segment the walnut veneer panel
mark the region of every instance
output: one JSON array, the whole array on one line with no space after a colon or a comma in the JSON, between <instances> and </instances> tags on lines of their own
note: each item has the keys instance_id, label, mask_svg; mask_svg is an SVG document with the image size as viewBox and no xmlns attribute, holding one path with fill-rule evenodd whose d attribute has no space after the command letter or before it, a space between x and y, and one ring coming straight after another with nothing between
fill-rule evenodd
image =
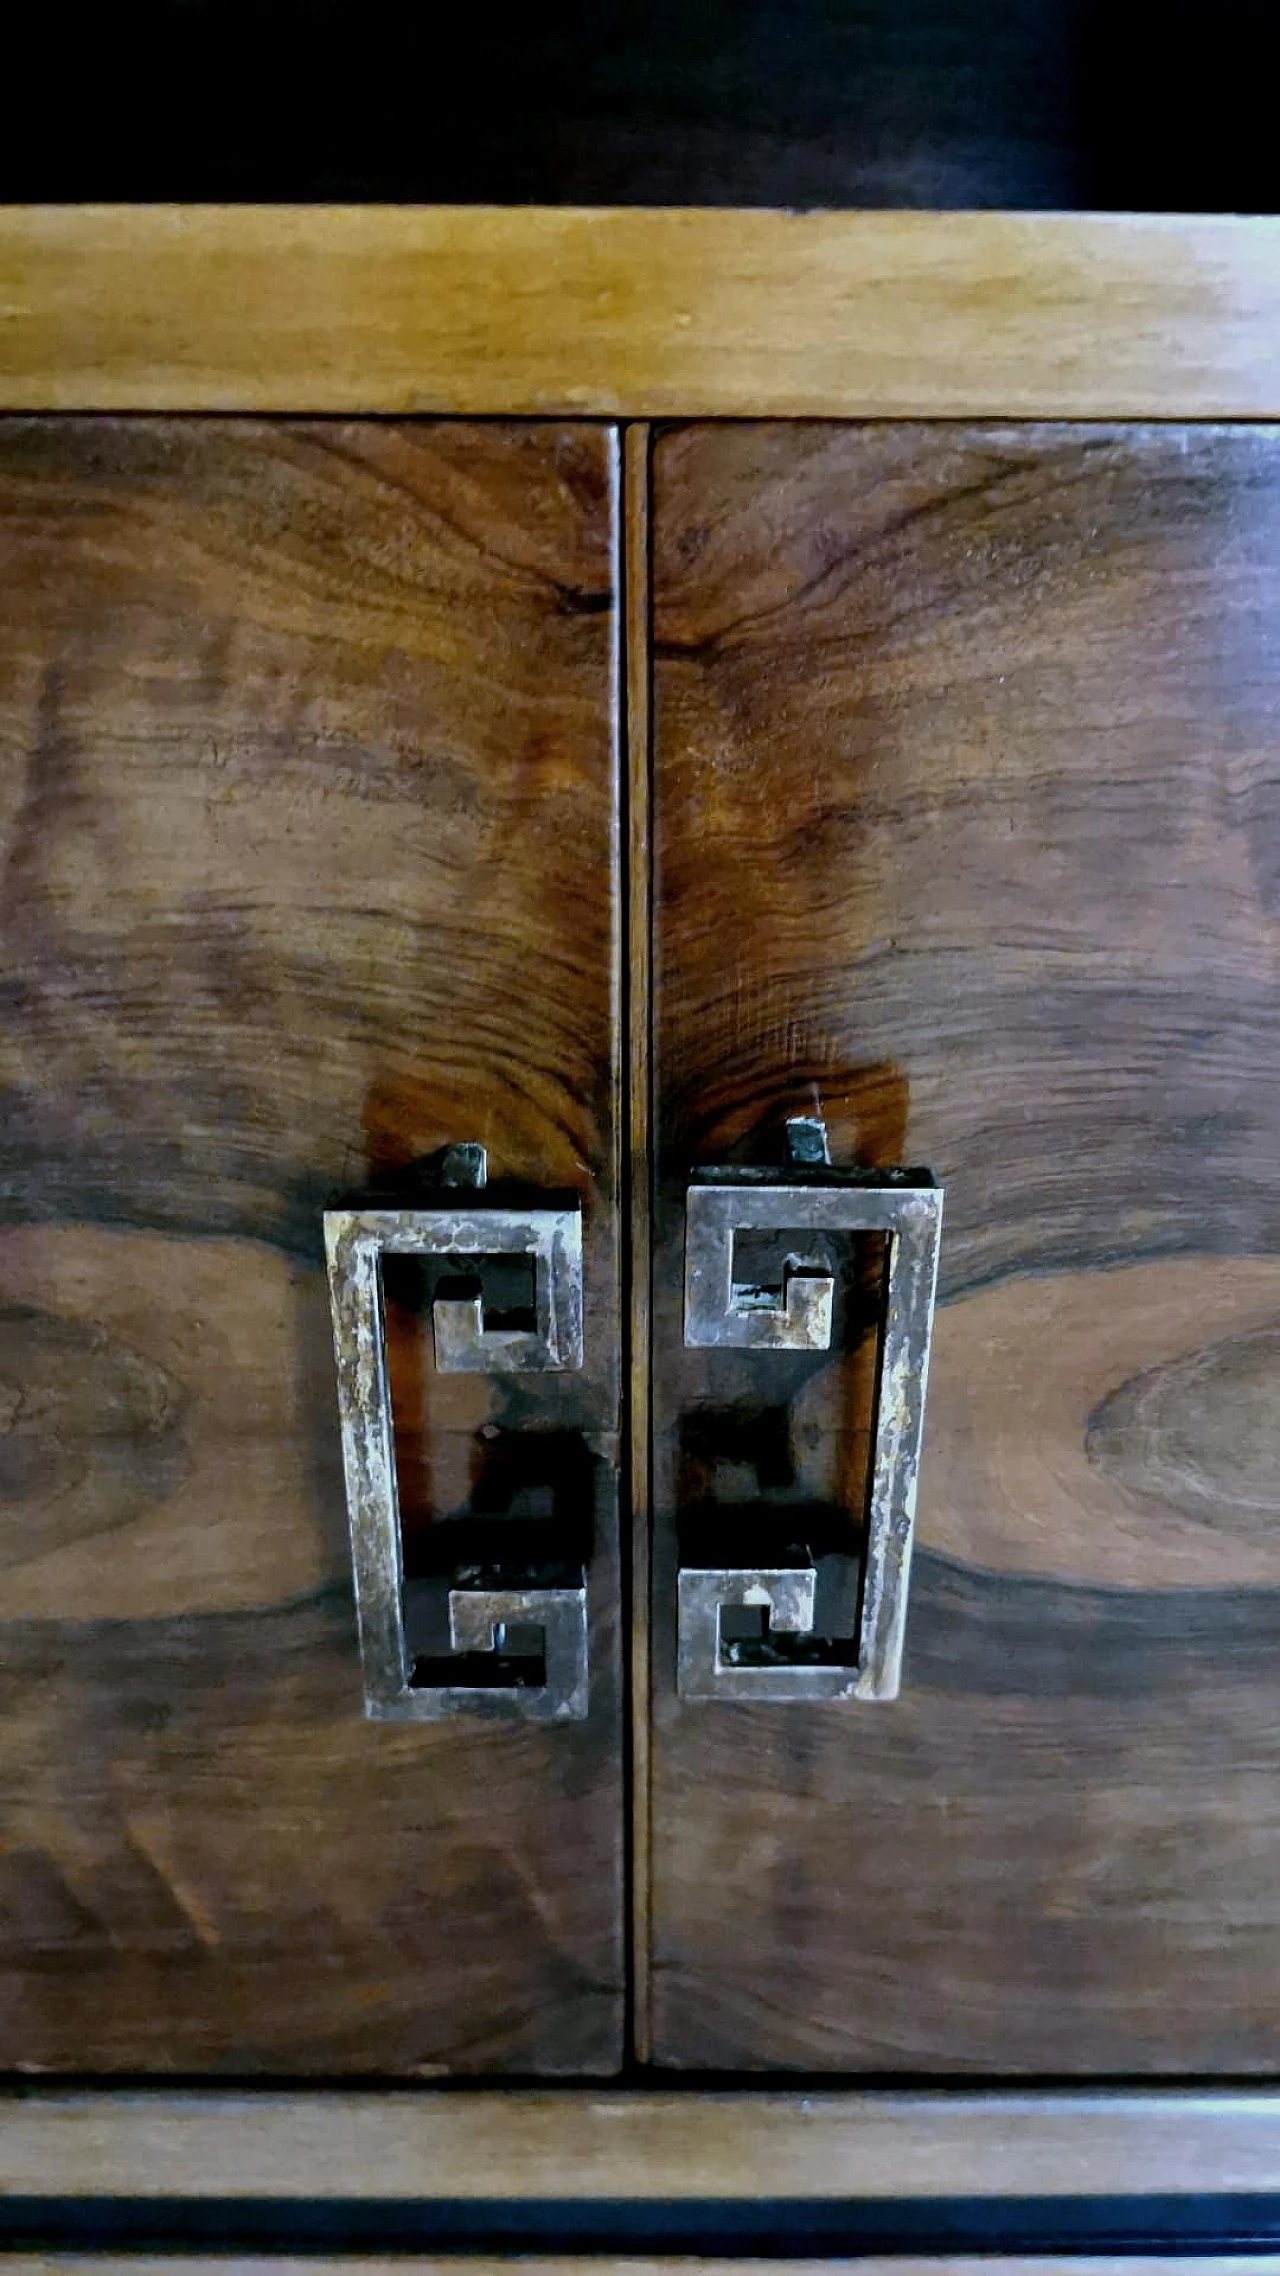
<instances>
[{"instance_id":1,"label":"walnut veneer panel","mask_svg":"<svg viewBox=\"0 0 1280 2276\"><path fill-rule=\"evenodd\" d=\"M597 1541L591 1717L577 1724L371 1725L362 1720L321 1241L322 1205L462 1137L487 1143L493 1171L582 1193L586 1216L588 1366L560 1383L558 1416L616 1473L618 1373L612 434L602 428L73 420L0 424L0 1096L0 2068L253 2073L610 2070L621 2049L622 1778L614 1538ZM443 1469L533 1410L496 1377L455 1377L425 1387Z\"/></svg>"},{"instance_id":2,"label":"walnut veneer panel","mask_svg":"<svg viewBox=\"0 0 1280 2276\"><path fill-rule=\"evenodd\" d=\"M654 2047L669 2065L998 2074L1274 2074L1280 2061L1280 759L1280 432L1247 428L745 425L667 431L654 449L656 1100L660 1134L654 1407L657 1515L652 1829ZM948 1188L903 1695L874 1707L678 1704L674 1695L674 1522L687 1502L847 1502L865 1454L867 1338L848 1362L683 1351L679 1288L684 1177L822 1102L836 1160L931 1164Z\"/></svg>"}]
</instances>

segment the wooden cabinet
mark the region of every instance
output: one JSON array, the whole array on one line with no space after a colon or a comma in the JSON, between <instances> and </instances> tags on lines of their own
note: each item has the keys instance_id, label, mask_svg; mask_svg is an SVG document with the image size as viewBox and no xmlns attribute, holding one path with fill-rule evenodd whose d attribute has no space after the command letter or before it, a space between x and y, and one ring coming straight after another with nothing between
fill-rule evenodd
<instances>
[{"instance_id":1,"label":"wooden cabinet","mask_svg":"<svg viewBox=\"0 0 1280 2276\"><path fill-rule=\"evenodd\" d=\"M622 1761L618 1632L617 799L613 740L614 438L604 426L69 420L0 423L0 818L4 986L0 1380L0 1666L0 2068L78 2072L387 2073L614 2070L622 2046ZM363 1718L320 1223L325 1204L365 1190L415 1199L418 1164L463 1140L487 1144L494 1175L575 1191L585 1213L586 1363L572 1378L433 1375L409 1292L387 1308L406 1532L466 1501L518 1510L527 1459L544 1491L547 1448L573 1445L594 1477L589 1714L557 1727L474 1717L382 1727Z\"/></svg>"},{"instance_id":2,"label":"wooden cabinet","mask_svg":"<svg viewBox=\"0 0 1280 2276\"><path fill-rule=\"evenodd\" d=\"M1277 1009L1280 407L1255 345L1276 290L1250 232L1185 240L1216 282L1191 293L1162 236L1144 262L1113 235L1063 318L1059 224L993 353L973 347L970 298L1006 279L1018 233L864 236L755 216L741 243L769 280L740 316L717 232L657 216L658 319L626 284L642 220L549 220L569 345L551 330L521 217L491 218L494 276L529 321L477 348L470 272L443 267L447 220L331 215L330 269L292 218L293 317L279 328L271 217L245 218L239 303L226 300L224 216L158 230L119 340L105 320L48 376L72 300L53 222L44 315L19 321L0 431L0 1053L0 2069L70 2076L402 2080L790 2073L847 2082L1268 2080L1280 2073L1279 1489L1280 1013ZM449 1363L441 1336L539 1337L546 1255L500 1239L492 1210L563 1212L579 1251L572 1332L544 1366ZM906 1219L821 1213L831 1194L931 1197L941 1267L906 1374L887 1366L885 1320ZM741 1335L691 1334L690 1193L719 1195ZM467 1236L368 1268L369 1313L347 1306L351 1254L330 1227L439 1218L450 1194ZM541 1715L551 1631L521 1591L586 1595L582 1692ZM387 1690L349 1533L371 1510L405 1667ZM883 1543L906 1639L869 1684L864 1640ZM151 338L193 261L211 306L165 364ZM1125 323L1143 285L1166 315L1138 390ZM693 2104L677 2081L651 2108L656 2173ZM531 2097L530 2161L586 2102ZM701 1588L716 1681L688 1672L686 1612ZM918 1491L880 1487L924 1412ZM576 2172L600 2192L620 2090ZM609 324L636 327L637 378L611 378ZM337 306L368 376L321 352ZM737 2191L756 2154L740 2109L725 2158ZM933 2117L914 2114L908 2169L924 2190Z\"/></svg>"}]
</instances>

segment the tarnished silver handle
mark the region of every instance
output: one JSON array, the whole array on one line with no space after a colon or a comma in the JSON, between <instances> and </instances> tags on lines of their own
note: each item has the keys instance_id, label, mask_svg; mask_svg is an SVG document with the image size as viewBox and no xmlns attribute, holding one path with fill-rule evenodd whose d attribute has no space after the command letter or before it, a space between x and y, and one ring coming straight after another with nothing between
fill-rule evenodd
<instances>
[{"instance_id":1,"label":"tarnished silver handle","mask_svg":"<svg viewBox=\"0 0 1280 2276\"><path fill-rule=\"evenodd\" d=\"M700 1173L687 1193L684 1328L686 1345L760 1351L823 1351L831 1346L835 1281L819 1244L823 1234L881 1233L887 1250L863 1568L857 1605L839 1630L854 1629L843 1650L820 1628L818 1574L813 1559L726 1567L682 1564L678 1576L678 1689L690 1699L889 1700L899 1689L943 1201L942 1189L927 1171L837 1170L829 1164L825 1128L816 1118L788 1124L790 1163L779 1172L712 1170ZM737 1236L762 1231L795 1232L800 1238L783 1271L781 1289L763 1289L734 1273ZM766 1618L771 1648L753 1657L724 1644L722 1613L736 1607L756 1607ZM804 1234L813 1236L816 1254L805 1255Z\"/></svg>"},{"instance_id":2,"label":"tarnished silver handle","mask_svg":"<svg viewBox=\"0 0 1280 2276\"><path fill-rule=\"evenodd\" d=\"M382 1258L392 1254L458 1259L509 1256L532 1259L535 1295L532 1327L486 1326L481 1298L437 1296L431 1310L437 1372L523 1373L580 1368L583 1360L581 1207L509 1208L487 1202L485 1150L471 1145L448 1149L447 1188L426 1207L329 1210L324 1219L345 1478L366 1712L372 1719L433 1720L462 1713L506 1714L541 1720L581 1719L587 1712L587 1593L585 1569L556 1576L564 1585L533 1585L500 1570L464 1569L447 1591L448 1647L459 1663L443 1680L419 1681L406 1632L403 1553L382 1283Z\"/></svg>"}]
</instances>

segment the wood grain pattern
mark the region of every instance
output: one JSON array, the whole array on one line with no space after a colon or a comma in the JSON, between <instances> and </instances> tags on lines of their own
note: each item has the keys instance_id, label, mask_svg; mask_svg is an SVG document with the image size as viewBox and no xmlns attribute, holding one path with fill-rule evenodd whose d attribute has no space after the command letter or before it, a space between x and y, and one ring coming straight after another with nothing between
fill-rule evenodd
<instances>
[{"instance_id":1,"label":"wood grain pattern","mask_svg":"<svg viewBox=\"0 0 1280 2276\"><path fill-rule=\"evenodd\" d=\"M1227 2197L1273 2193L1280 2104L1275 2092L927 2092L558 2090L235 2091L50 2089L11 2091L0 2103L0 2185L11 2195L186 2199L406 2202L571 2203L792 2202L1173 2196Z\"/></svg>"},{"instance_id":2,"label":"wood grain pattern","mask_svg":"<svg viewBox=\"0 0 1280 2276\"><path fill-rule=\"evenodd\" d=\"M466 1481L492 1434L540 1424L584 1433L612 1482L618 1463L617 1096L612 436L585 428L321 426L84 420L0 424L0 939L3 943L0 1190L0 2067L73 2071L406 2072L611 2069L621 2051L621 1802L615 1539L597 1542L592 1717L569 1728L366 1725L360 1707L320 1230L322 1205L464 1136L487 1143L494 1172L582 1192L586 1214L589 1366L512 1401L497 1378L443 1378L424 1387L438 1470Z\"/></svg>"},{"instance_id":3,"label":"wood grain pattern","mask_svg":"<svg viewBox=\"0 0 1280 2276\"><path fill-rule=\"evenodd\" d=\"M1258 417L1280 415L1280 221L1273 218L910 212L851 213L495 207L146 207L0 207L0 408L680 416L1001 417Z\"/></svg>"},{"instance_id":4,"label":"wood grain pattern","mask_svg":"<svg viewBox=\"0 0 1280 2276\"><path fill-rule=\"evenodd\" d=\"M1280 1287L1279 647L1280 435L1264 429L745 426L668 431L654 451L657 1016L661 1189L655 1299L657 1560L654 1773L655 2049L684 2066L1064 2074L1271 2074L1280 2065L1280 1756L1274 1718L1280 1591L1274 1535ZM847 1504L858 1472L857 1367L682 1352L679 1304L683 1180L691 1163L723 1159L821 1100L838 1160L930 1163L948 1189L903 1697L870 1709L677 1706L672 1673L674 1517L695 1491L718 1502Z\"/></svg>"}]
</instances>

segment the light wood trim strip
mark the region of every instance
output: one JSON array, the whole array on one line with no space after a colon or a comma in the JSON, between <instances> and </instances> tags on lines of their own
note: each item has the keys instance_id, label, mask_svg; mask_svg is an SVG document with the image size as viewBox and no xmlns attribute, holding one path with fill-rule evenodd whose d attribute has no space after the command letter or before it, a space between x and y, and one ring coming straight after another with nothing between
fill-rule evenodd
<instances>
[{"instance_id":1,"label":"light wood trim strip","mask_svg":"<svg viewBox=\"0 0 1280 2276\"><path fill-rule=\"evenodd\" d=\"M311 2276L455 2276L1280 2276L1280 2254L1257 2253L1204 2257L1169 2256L927 2255L790 2259L665 2257L419 2255L371 2256L334 2255L99 2253L52 2252L5 2254L2 2276L73 2276L80 2270L87 2276Z\"/></svg>"},{"instance_id":2,"label":"light wood trim strip","mask_svg":"<svg viewBox=\"0 0 1280 2276\"><path fill-rule=\"evenodd\" d=\"M0 409L711 416L1236 418L1280 416L1280 218L893 212L811 214L697 209L57 206L0 209Z\"/></svg>"},{"instance_id":3,"label":"light wood trim strip","mask_svg":"<svg viewBox=\"0 0 1280 2276\"><path fill-rule=\"evenodd\" d=\"M600 2093L578 2089L488 2092L419 2091L304 2093L17 2091L0 2101L0 2191L22 2195L163 2198L465 2199L802 2200L1168 2194L1237 2194L1280 2190L1280 2094L965 2094Z\"/></svg>"},{"instance_id":4,"label":"light wood trim strip","mask_svg":"<svg viewBox=\"0 0 1280 2276\"><path fill-rule=\"evenodd\" d=\"M445 2276L1280 2276L1280 2255L1263 2253L1200 2257L1169 2256L927 2255L792 2259L525 2255L358 2255L194 2254L49 2252L4 2254L3 2276L120 2276L312 2276Z\"/></svg>"}]
</instances>

